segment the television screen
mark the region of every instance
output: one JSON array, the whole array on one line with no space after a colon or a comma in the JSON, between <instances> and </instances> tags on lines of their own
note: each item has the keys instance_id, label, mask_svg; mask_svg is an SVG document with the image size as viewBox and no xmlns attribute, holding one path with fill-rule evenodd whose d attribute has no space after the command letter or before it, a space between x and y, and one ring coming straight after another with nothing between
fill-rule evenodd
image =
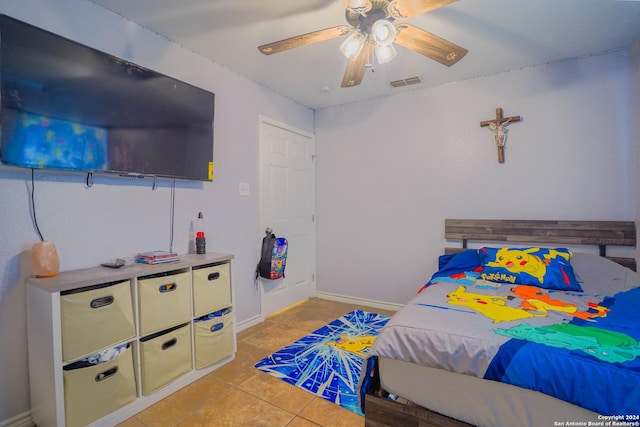
<instances>
[{"instance_id":1,"label":"television screen","mask_svg":"<svg viewBox=\"0 0 640 427\"><path fill-rule=\"evenodd\" d=\"M0 162L21 167L91 172L110 172L128 175L153 176L206 181L212 180L213 160L213 128L215 95L208 91L69 40L4 15L0 15L0 122L2 129L0 143Z\"/></svg>"}]
</instances>

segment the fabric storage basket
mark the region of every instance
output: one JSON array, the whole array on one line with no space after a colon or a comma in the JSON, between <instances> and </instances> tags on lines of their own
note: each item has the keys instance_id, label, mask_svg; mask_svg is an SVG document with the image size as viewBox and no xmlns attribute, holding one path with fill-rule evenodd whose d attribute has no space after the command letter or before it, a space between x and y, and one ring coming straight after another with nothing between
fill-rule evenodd
<instances>
[{"instance_id":1,"label":"fabric storage basket","mask_svg":"<svg viewBox=\"0 0 640 427\"><path fill-rule=\"evenodd\" d=\"M116 282L70 291L61 292L60 302L61 314L62 353L64 362L72 361L131 338L135 336L135 331L131 287L130 280L120 282ZM77 319L83 319L80 323Z\"/></svg>"},{"instance_id":2,"label":"fabric storage basket","mask_svg":"<svg viewBox=\"0 0 640 427\"><path fill-rule=\"evenodd\" d=\"M158 389L191 370L192 364L192 355L190 323L183 325L140 339L140 358L141 374L142 394L147 395Z\"/></svg>"},{"instance_id":3,"label":"fabric storage basket","mask_svg":"<svg viewBox=\"0 0 640 427\"><path fill-rule=\"evenodd\" d=\"M193 269L194 316L201 316L214 311L225 308L231 305L231 298L230 263L216 265L202 268Z\"/></svg>"},{"instance_id":4,"label":"fabric storage basket","mask_svg":"<svg viewBox=\"0 0 640 427\"><path fill-rule=\"evenodd\" d=\"M191 317L191 301L190 276L188 272L176 272L167 274L156 275L138 279L140 335L146 335L166 329L189 321Z\"/></svg>"},{"instance_id":5,"label":"fabric storage basket","mask_svg":"<svg viewBox=\"0 0 640 427\"><path fill-rule=\"evenodd\" d=\"M84 426L122 407L136 399L136 385L135 381L132 351L132 346L127 344L126 349L119 353L114 359L94 365L72 369L78 362L66 366L63 370L65 401L66 427Z\"/></svg>"},{"instance_id":6,"label":"fabric storage basket","mask_svg":"<svg viewBox=\"0 0 640 427\"><path fill-rule=\"evenodd\" d=\"M232 355L234 351L234 330L233 313L228 309L194 320L195 338L195 359L196 369L199 369L219 361L228 356Z\"/></svg>"}]
</instances>

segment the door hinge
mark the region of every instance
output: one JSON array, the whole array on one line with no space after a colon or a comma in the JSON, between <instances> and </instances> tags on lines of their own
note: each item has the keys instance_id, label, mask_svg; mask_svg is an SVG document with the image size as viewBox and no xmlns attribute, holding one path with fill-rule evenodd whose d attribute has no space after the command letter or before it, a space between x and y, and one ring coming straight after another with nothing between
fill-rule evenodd
<instances>
[{"instance_id":1,"label":"door hinge","mask_svg":"<svg viewBox=\"0 0 640 427\"><path fill-rule=\"evenodd\" d=\"M311 154L311 160L312 164L315 164L316 158L317 157L314 153L312 156Z\"/></svg>"},{"instance_id":2,"label":"door hinge","mask_svg":"<svg viewBox=\"0 0 640 427\"><path fill-rule=\"evenodd\" d=\"M315 223L315 214L312 214L312 222Z\"/></svg>"}]
</instances>

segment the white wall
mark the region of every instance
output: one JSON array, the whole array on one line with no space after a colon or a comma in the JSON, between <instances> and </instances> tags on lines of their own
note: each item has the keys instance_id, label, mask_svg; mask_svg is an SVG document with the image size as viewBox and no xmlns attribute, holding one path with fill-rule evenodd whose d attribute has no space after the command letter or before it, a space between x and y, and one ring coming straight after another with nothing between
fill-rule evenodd
<instances>
[{"instance_id":1,"label":"white wall","mask_svg":"<svg viewBox=\"0 0 640 427\"><path fill-rule=\"evenodd\" d=\"M636 184L640 174L634 162L640 142L640 132L633 119L640 117L640 49L636 42L634 53L622 52L541 66L316 112L318 212L318 289L325 292L387 302L405 303L434 271L443 244L443 219L449 217L565 219L640 219ZM216 92L215 150L216 176L214 183L177 183L174 250L187 250L189 224L199 210L205 214L208 250L234 253L233 274L238 322L260 314L259 297L253 290L253 275L261 234L258 228L258 114L264 115L314 133L313 112L82 0L1 0L1 12ZM168 247L170 189L166 181L154 192L149 183L96 177L94 188L84 189L84 176L36 172L36 201L39 224L46 238L56 242L64 270L94 266L107 259L141 250ZM0 169L0 423L29 410L24 279L29 274L28 249L38 240L30 218L28 172ZM505 164L499 165L491 134L478 123L494 116L495 107L503 107L506 115L521 115L524 121L511 125ZM249 182L253 193L249 198L238 196L238 183Z\"/></svg>"},{"instance_id":2,"label":"white wall","mask_svg":"<svg viewBox=\"0 0 640 427\"><path fill-rule=\"evenodd\" d=\"M443 225L446 218L635 220L636 194L632 189L633 144L638 144L637 132L631 141L629 105L630 98L628 52L620 51L604 55L554 63L412 92L382 99L316 111L318 214L318 291L386 302L405 303L436 270L437 257L444 246ZM510 124L504 163L499 165L492 132L479 126L480 121L494 118L496 107L502 107L506 116L520 115L523 121Z\"/></svg>"},{"instance_id":3,"label":"white wall","mask_svg":"<svg viewBox=\"0 0 640 427\"><path fill-rule=\"evenodd\" d=\"M211 183L192 183L178 182L176 192L174 251L187 252L189 225L200 210L204 215L208 251L234 253L232 272L235 291L237 320L241 322L260 314L260 299L253 286L253 275L258 258L261 235L258 229L258 119L261 114L313 133L313 112L191 52L83 0L1 0L0 12L209 90L216 94L215 134L214 138L215 180ZM45 237L55 243L60 254L62 270L90 267L117 256L132 255L141 250L169 249L170 183L164 180L156 191L151 190L151 181L96 177L94 187L85 189L83 175L36 172L35 198L39 225ZM29 171L0 169L0 424L30 410L27 370L27 344L24 278L29 274L28 251L38 238L30 218L29 195ZM239 197L238 189L239 182L248 182L252 191L250 197Z\"/></svg>"},{"instance_id":4,"label":"white wall","mask_svg":"<svg viewBox=\"0 0 640 427\"><path fill-rule=\"evenodd\" d=\"M631 77L630 104L630 117L631 125L630 132L632 145L635 149L633 157L635 161L631 176L632 182L632 193L635 197L636 206L635 215L636 225L640 224L640 38L630 47L630 73ZM636 231L640 234L640 230Z\"/></svg>"}]
</instances>

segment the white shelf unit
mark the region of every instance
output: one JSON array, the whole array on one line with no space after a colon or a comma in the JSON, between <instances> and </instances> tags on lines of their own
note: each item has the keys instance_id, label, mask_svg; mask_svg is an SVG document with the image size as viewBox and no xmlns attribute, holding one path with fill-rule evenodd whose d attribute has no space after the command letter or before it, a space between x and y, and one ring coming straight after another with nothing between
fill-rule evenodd
<instances>
[{"instance_id":1,"label":"white shelf unit","mask_svg":"<svg viewBox=\"0 0 640 427\"><path fill-rule=\"evenodd\" d=\"M129 350L122 353L124 358L132 358L135 395L130 403L108 402L118 408L90 422L91 426L112 426L123 421L187 385L234 359L237 350L230 265L234 255L215 253L181 255L178 261L154 265L135 264L117 269L99 267L63 272L53 278L27 278L27 306L31 411L34 422L40 427L57 426L71 426L74 419L83 419L72 413L70 424L65 407L65 396L82 400L83 393L65 391L64 367L89 355L116 345L129 344ZM63 340L63 311L68 310L61 302L70 294L92 293L94 289L123 287L127 280L129 284L134 327L131 334L127 329L126 321L110 322L108 316L97 317L97 324L79 311L78 318L65 319L66 325L79 326L86 324L90 332L69 344L69 329L65 329L68 336ZM153 390L143 393L142 343L154 332L162 334L164 330L177 330L184 325L179 340L187 339L190 353L190 366L167 384L153 385ZM164 313L173 313L174 301L154 302L141 291L147 278L167 276L166 284L188 287L186 302L188 315L179 315L167 324L141 329L141 312L148 309L146 304L151 301L153 319L153 306ZM113 304L115 298L98 296L87 298L98 312ZM103 377L116 373L124 374L126 370L110 367L105 362L106 369L95 376L96 383ZM106 347L93 339L102 333L108 337ZM114 309L114 318L119 318L128 310ZM210 314L211 320L199 322L205 314ZM149 369L158 369L158 360L151 366L144 365ZM183 297L178 304L184 312L185 301ZM170 338L163 346L171 346L176 342ZM125 329L121 335L113 330ZM128 394L118 391L117 396ZM181 282L173 281L180 276Z\"/></svg>"}]
</instances>

